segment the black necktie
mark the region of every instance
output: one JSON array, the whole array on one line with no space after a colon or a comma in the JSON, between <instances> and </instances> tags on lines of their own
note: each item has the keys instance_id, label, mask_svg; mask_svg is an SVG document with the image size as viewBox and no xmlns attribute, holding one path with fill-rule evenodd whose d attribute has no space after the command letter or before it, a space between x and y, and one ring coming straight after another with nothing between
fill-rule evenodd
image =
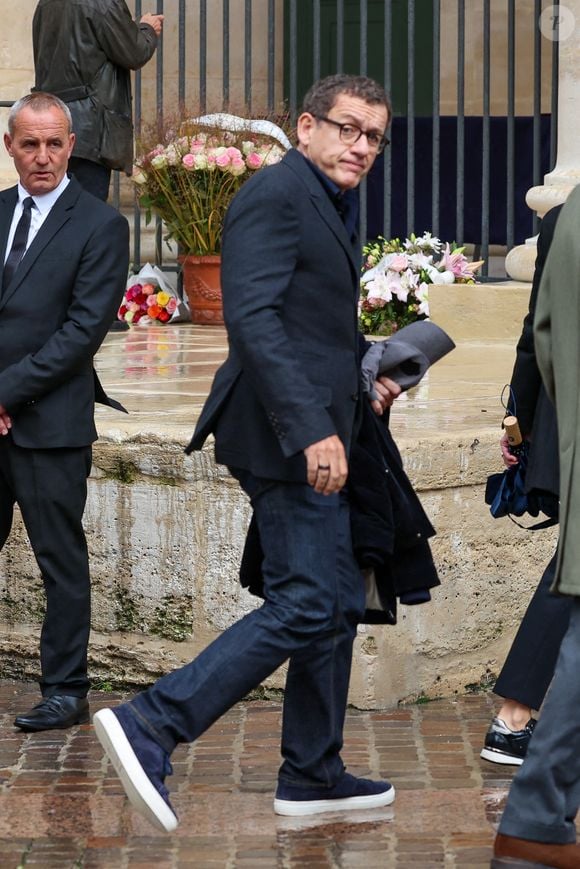
<instances>
[{"instance_id":1,"label":"black necktie","mask_svg":"<svg viewBox=\"0 0 580 869\"><path fill-rule=\"evenodd\" d=\"M2 290L4 291L12 279L25 253L31 221L31 210L34 204L32 197L28 197L23 200L23 211L16 228L11 249L4 266L2 281Z\"/></svg>"}]
</instances>

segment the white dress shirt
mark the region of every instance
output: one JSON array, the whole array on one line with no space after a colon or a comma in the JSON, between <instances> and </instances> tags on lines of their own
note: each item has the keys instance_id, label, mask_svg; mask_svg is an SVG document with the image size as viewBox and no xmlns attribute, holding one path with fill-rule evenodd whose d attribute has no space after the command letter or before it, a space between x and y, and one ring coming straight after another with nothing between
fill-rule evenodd
<instances>
[{"instance_id":1,"label":"white dress shirt","mask_svg":"<svg viewBox=\"0 0 580 869\"><path fill-rule=\"evenodd\" d=\"M70 178L65 174L58 186L52 191L32 197L34 205L31 210L31 223L26 248L27 250L56 202L70 182ZM4 264L11 249L16 228L23 211L23 201L30 195L20 183L18 183L18 200L14 212L4 255Z\"/></svg>"}]
</instances>

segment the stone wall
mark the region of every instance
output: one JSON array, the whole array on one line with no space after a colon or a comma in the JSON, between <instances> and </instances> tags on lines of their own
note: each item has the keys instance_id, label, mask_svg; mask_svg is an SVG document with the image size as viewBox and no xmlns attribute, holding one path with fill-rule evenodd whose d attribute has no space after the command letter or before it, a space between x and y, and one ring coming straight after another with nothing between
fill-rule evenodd
<instances>
[{"instance_id":1,"label":"stone wall","mask_svg":"<svg viewBox=\"0 0 580 869\"><path fill-rule=\"evenodd\" d=\"M238 585L237 570L249 514L248 504L226 472L214 464L210 449L187 458L181 443L157 442L135 438L120 442L102 440L96 445L85 522L89 541L93 582L93 630L90 655L91 674L95 683L143 685L178 664L189 660L209 641L256 602ZM497 435L400 442L408 471L438 532L432 547L442 582L429 605L400 608L397 626L361 626L356 645L350 701L361 708L391 707L400 701L458 693L489 682L498 671L542 566L548 561L556 539L551 530L537 535L518 531L508 520L493 521L483 501L483 484L489 470L497 465ZM4 676L37 677L38 632L43 608L43 589L20 521L0 558L0 668ZM267 688L283 687L283 671L267 681Z\"/></svg>"}]
</instances>

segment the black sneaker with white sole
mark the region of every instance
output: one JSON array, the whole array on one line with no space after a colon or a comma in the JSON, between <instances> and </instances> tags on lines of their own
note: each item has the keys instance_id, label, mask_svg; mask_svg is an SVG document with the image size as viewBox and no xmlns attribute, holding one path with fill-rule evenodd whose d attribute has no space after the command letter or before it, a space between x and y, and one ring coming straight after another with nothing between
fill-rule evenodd
<instances>
[{"instance_id":1,"label":"black sneaker with white sole","mask_svg":"<svg viewBox=\"0 0 580 869\"><path fill-rule=\"evenodd\" d=\"M521 765L525 757L534 728L537 722L532 717L522 730L515 731L510 729L501 718L497 717L493 719L485 738L484 747L480 754L481 758L497 764L512 765Z\"/></svg>"}]
</instances>

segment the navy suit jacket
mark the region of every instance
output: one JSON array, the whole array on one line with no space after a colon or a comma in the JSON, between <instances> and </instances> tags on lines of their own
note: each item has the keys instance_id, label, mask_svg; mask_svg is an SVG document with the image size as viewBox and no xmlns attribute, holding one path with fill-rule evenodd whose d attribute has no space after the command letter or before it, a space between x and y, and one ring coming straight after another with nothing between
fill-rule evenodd
<instances>
[{"instance_id":1,"label":"navy suit jacket","mask_svg":"<svg viewBox=\"0 0 580 869\"><path fill-rule=\"evenodd\" d=\"M25 254L14 276L0 298L0 402L9 412L13 420L12 435L15 445L28 448L86 447L98 437L93 419L95 399L122 410L118 403L107 398L93 368L93 358L113 320L124 290L128 272L129 250L129 230L127 220L115 210L83 190L74 177L53 207ZM0 192L0 251L4 253L17 197L17 187Z\"/></svg>"},{"instance_id":2,"label":"navy suit jacket","mask_svg":"<svg viewBox=\"0 0 580 869\"><path fill-rule=\"evenodd\" d=\"M360 398L357 315L359 257L327 192L302 155L292 149L278 165L260 170L241 189L230 206L224 228L221 277L225 321L229 339L229 356L217 373L188 450L200 449L210 432L214 432L216 461L269 479L306 481L305 446L337 433L349 453Z\"/></svg>"}]
</instances>

